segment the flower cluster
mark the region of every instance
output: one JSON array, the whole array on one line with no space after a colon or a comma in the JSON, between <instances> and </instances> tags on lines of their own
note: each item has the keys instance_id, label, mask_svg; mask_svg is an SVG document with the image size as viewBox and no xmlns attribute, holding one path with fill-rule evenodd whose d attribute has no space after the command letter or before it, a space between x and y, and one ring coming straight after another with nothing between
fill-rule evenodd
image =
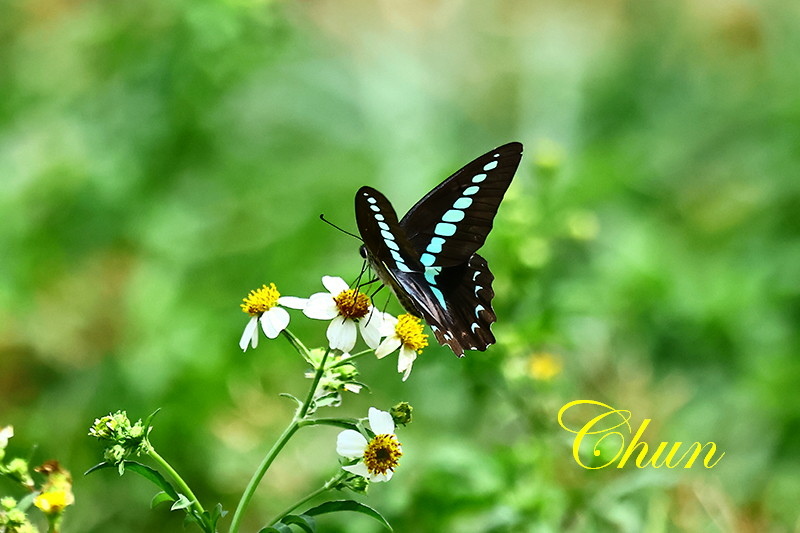
<instances>
[{"instance_id":1,"label":"flower cluster","mask_svg":"<svg viewBox=\"0 0 800 533\"><path fill-rule=\"evenodd\" d=\"M398 370L403 376L403 381L408 378L417 355L428 345L427 335L422 333L423 325L417 317L407 314L394 317L375 308L367 294L351 288L341 277L324 276L321 281L326 291L313 294L308 299L281 296L274 283L250 292L241 305L243 311L251 316L240 340L240 348L257 347L259 322L267 338L275 338L288 327L290 316L282 306L302 310L305 316L314 319L329 321L326 333L329 348L347 355L355 347L359 334L369 348L374 351L379 359L399 349ZM343 388L357 392L360 387L356 385Z\"/></svg>"},{"instance_id":2,"label":"flower cluster","mask_svg":"<svg viewBox=\"0 0 800 533\"><path fill-rule=\"evenodd\" d=\"M150 447L147 437L149 430L149 425L147 429L141 419L132 425L125 411L118 411L95 420L88 434L108 443L103 455L106 461L118 465L121 474L124 470L124 460L131 455L139 455L148 451Z\"/></svg>"}]
</instances>

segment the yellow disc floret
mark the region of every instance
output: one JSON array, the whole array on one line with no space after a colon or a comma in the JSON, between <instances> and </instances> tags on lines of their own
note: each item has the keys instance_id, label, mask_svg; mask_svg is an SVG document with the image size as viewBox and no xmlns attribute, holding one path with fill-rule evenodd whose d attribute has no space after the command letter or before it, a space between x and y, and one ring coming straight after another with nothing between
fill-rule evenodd
<instances>
[{"instance_id":1,"label":"yellow disc floret","mask_svg":"<svg viewBox=\"0 0 800 533\"><path fill-rule=\"evenodd\" d=\"M381 434L373 438L369 443L364 453L364 462L369 472L374 475L385 474L390 471L394 471L398 464L399 459L402 455L401 446L394 434Z\"/></svg>"},{"instance_id":2,"label":"yellow disc floret","mask_svg":"<svg viewBox=\"0 0 800 533\"><path fill-rule=\"evenodd\" d=\"M341 292L338 296L333 297L340 315L346 318L357 319L362 318L368 314L370 303L370 299L367 295L352 289Z\"/></svg>"},{"instance_id":3,"label":"yellow disc floret","mask_svg":"<svg viewBox=\"0 0 800 533\"><path fill-rule=\"evenodd\" d=\"M399 316L395 327L395 331L398 337L405 346L420 353L424 347L428 346L428 335L422 333L424 326L420 323L420 319L410 314L404 314Z\"/></svg>"},{"instance_id":4,"label":"yellow disc floret","mask_svg":"<svg viewBox=\"0 0 800 533\"><path fill-rule=\"evenodd\" d=\"M252 316L258 315L276 306L280 295L274 283L270 283L269 288L266 284L260 288L255 290L251 290L247 297L243 298L242 311Z\"/></svg>"},{"instance_id":5,"label":"yellow disc floret","mask_svg":"<svg viewBox=\"0 0 800 533\"><path fill-rule=\"evenodd\" d=\"M34 505L46 514L53 514L62 512L65 508L74 502L74 497L71 492L68 492L64 490L54 490L39 494L34 500Z\"/></svg>"}]
</instances>

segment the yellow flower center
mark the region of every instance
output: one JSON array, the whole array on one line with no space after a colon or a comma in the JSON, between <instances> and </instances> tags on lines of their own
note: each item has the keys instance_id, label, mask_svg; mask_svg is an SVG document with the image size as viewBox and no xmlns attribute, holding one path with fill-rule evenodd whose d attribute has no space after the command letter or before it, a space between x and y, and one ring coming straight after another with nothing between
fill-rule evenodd
<instances>
[{"instance_id":1,"label":"yellow flower center","mask_svg":"<svg viewBox=\"0 0 800 533\"><path fill-rule=\"evenodd\" d=\"M374 475L385 474L389 471L394 471L398 464L399 459L402 455L401 446L394 434L381 434L372 439L369 443L364 453L364 461L368 471Z\"/></svg>"},{"instance_id":2,"label":"yellow flower center","mask_svg":"<svg viewBox=\"0 0 800 533\"><path fill-rule=\"evenodd\" d=\"M247 297L243 298L242 311L252 316L258 315L276 306L280 295L274 283L270 283L270 286L264 285L260 288L255 290L251 290Z\"/></svg>"},{"instance_id":3,"label":"yellow flower center","mask_svg":"<svg viewBox=\"0 0 800 533\"><path fill-rule=\"evenodd\" d=\"M421 353L422 349L428 345L428 335L422 333L424 326L420 323L420 319L410 314L398 315L398 321L395 327L395 332L403 344L409 348Z\"/></svg>"},{"instance_id":4,"label":"yellow flower center","mask_svg":"<svg viewBox=\"0 0 800 533\"><path fill-rule=\"evenodd\" d=\"M34 499L34 505L43 512L49 514L62 512L64 508L70 505L74 502L74 498L71 493L68 493L63 490L52 490L54 491L43 492Z\"/></svg>"},{"instance_id":5,"label":"yellow flower center","mask_svg":"<svg viewBox=\"0 0 800 533\"><path fill-rule=\"evenodd\" d=\"M349 289L342 292L334 298L336 304L340 315L346 318L359 319L367 315L369 309L370 301L368 296L354 289Z\"/></svg>"}]
</instances>

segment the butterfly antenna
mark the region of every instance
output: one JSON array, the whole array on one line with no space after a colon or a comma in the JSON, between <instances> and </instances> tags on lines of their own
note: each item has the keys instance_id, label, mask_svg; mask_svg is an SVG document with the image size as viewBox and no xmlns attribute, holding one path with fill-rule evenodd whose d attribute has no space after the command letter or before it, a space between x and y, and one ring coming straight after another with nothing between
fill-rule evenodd
<instances>
[{"instance_id":1,"label":"butterfly antenna","mask_svg":"<svg viewBox=\"0 0 800 533\"><path fill-rule=\"evenodd\" d=\"M334 228L345 234L355 238L363 243L363 239L359 236L353 233L348 231L333 223L325 218L324 214L320 214L320 219Z\"/></svg>"}]
</instances>

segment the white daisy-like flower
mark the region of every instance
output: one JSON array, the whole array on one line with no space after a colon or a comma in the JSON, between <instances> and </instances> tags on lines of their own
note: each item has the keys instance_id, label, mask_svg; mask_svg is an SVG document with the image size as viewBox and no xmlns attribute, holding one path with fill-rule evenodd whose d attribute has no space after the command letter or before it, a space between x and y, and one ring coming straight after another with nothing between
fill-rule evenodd
<instances>
[{"instance_id":1,"label":"white daisy-like flower","mask_svg":"<svg viewBox=\"0 0 800 533\"><path fill-rule=\"evenodd\" d=\"M369 442L362 434L357 431L350 429L342 431L337 437L337 454L350 459L362 459L355 464L341 467L347 471L375 482L386 481L390 480L402 454L402 448L394 433L395 425L390 413L370 407L368 417L371 431L376 435Z\"/></svg>"},{"instance_id":2,"label":"white daisy-like flower","mask_svg":"<svg viewBox=\"0 0 800 533\"><path fill-rule=\"evenodd\" d=\"M256 349L258 342L258 324L260 323L264 333L269 339L274 339L288 326L290 319L288 312L279 305L297 309L302 309L305 304L305 299L293 297L281 297L274 283L270 283L250 292L241 305L243 311L251 316L245 328L239 344L241 350L246 350L250 346Z\"/></svg>"},{"instance_id":3,"label":"white daisy-like flower","mask_svg":"<svg viewBox=\"0 0 800 533\"><path fill-rule=\"evenodd\" d=\"M428 335L422 333L424 327L419 318L408 313L395 318L385 314L382 330L382 334L386 337L376 350L376 357L382 358L399 348L398 371L403 374L403 382L409 377L413 363L424 347L428 346Z\"/></svg>"},{"instance_id":4,"label":"white daisy-like flower","mask_svg":"<svg viewBox=\"0 0 800 533\"><path fill-rule=\"evenodd\" d=\"M310 318L331 321L326 333L330 348L349 353L355 346L358 330L368 346L374 350L380 342L384 314L373 307L369 297L356 289L351 289L341 277L324 276L321 282L328 292L315 293L307 300L303 309L304 314Z\"/></svg>"},{"instance_id":5,"label":"white daisy-like flower","mask_svg":"<svg viewBox=\"0 0 800 533\"><path fill-rule=\"evenodd\" d=\"M8 443L8 440L14 436L13 426L4 426L0 431L0 450L5 449Z\"/></svg>"}]
</instances>

